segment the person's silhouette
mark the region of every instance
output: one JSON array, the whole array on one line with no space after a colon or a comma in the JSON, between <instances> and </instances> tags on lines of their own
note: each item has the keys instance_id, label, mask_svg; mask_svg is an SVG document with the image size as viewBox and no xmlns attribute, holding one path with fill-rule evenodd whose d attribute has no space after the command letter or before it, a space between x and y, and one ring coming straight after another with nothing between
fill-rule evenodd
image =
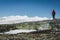
<instances>
[{"instance_id":1,"label":"person's silhouette","mask_svg":"<svg viewBox=\"0 0 60 40\"><path fill-rule=\"evenodd\" d=\"M53 19L55 19L55 14L56 14L54 10L53 9L52 14Z\"/></svg>"}]
</instances>

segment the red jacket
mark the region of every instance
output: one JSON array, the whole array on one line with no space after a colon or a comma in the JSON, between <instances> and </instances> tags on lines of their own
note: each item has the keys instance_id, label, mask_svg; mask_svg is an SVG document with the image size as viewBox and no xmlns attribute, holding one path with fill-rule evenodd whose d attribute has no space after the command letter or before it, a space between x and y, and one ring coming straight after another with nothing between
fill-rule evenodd
<instances>
[{"instance_id":1,"label":"red jacket","mask_svg":"<svg viewBox=\"0 0 60 40\"><path fill-rule=\"evenodd\" d=\"M55 15L55 11L53 9L52 14L53 15Z\"/></svg>"}]
</instances>

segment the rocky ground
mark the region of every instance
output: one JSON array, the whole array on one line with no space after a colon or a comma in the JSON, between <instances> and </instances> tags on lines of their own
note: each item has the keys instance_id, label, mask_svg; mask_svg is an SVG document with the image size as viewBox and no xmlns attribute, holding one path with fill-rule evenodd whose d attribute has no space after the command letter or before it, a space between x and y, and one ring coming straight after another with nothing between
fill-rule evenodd
<instances>
[{"instance_id":1,"label":"rocky ground","mask_svg":"<svg viewBox=\"0 0 60 40\"><path fill-rule=\"evenodd\" d=\"M29 22L27 23L25 22L26 23L16 24L17 26L16 27L18 27L20 29L21 26L21 29L24 29L25 28L25 29L35 29L39 31L34 31L34 32L24 33L24 32L23 33L18 33L18 34L4 34L4 33L3 34L0 34L0 40L60 40L60 19L59 20L46 20L46 21L41 21L41 22L38 21L38 22ZM49 26L49 29L46 30L43 30L42 31L40 29L38 29L38 27L41 28L41 27L45 27L45 29L46 29L46 27L48 27ZM11 28L12 28L12 25L11 25ZM1 24L0 26L2 26ZM5 27L3 26L3 27ZM10 25L9 25L10 26ZM14 25L15 26L15 25ZM8 26L7 26L8 27ZM15 27L14 28L15 28ZM51 27L51 28L50 28Z\"/></svg>"},{"instance_id":2,"label":"rocky ground","mask_svg":"<svg viewBox=\"0 0 60 40\"><path fill-rule=\"evenodd\" d=\"M44 34L38 33L21 33L17 34L4 34L0 35L0 40L60 40L60 33L48 33L50 34L46 33L42 33Z\"/></svg>"}]
</instances>

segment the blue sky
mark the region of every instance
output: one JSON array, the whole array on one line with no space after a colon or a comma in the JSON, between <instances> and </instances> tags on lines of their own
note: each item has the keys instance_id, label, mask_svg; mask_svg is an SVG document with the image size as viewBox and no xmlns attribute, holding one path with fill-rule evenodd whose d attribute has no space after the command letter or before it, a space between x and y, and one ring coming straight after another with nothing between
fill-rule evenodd
<instances>
[{"instance_id":1,"label":"blue sky","mask_svg":"<svg viewBox=\"0 0 60 40\"><path fill-rule=\"evenodd\" d=\"M60 18L60 0L0 0L0 17L7 16L14 16L18 15L25 16L23 15L32 16L36 16L45 17L49 17L50 18L51 17L51 13L53 9L56 11L56 18Z\"/></svg>"}]
</instances>

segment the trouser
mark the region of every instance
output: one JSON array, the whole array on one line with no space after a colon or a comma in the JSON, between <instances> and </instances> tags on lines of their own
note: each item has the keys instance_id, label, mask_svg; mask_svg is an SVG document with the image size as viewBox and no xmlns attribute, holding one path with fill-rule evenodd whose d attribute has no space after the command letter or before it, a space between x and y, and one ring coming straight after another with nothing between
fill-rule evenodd
<instances>
[{"instance_id":1,"label":"trouser","mask_svg":"<svg viewBox=\"0 0 60 40\"><path fill-rule=\"evenodd\" d=\"M55 19L55 15L52 15L53 19Z\"/></svg>"}]
</instances>

